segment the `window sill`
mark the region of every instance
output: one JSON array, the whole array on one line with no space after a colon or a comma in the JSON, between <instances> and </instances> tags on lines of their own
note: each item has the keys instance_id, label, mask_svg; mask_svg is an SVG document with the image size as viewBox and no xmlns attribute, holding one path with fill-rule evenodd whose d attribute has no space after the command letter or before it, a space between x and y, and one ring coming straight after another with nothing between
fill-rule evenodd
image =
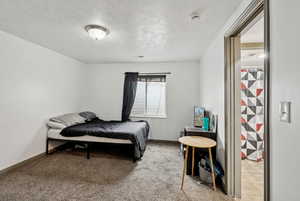
<instances>
[{"instance_id":1,"label":"window sill","mask_svg":"<svg viewBox=\"0 0 300 201\"><path fill-rule=\"evenodd\" d=\"M132 118L150 118L163 119L167 119L167 116L166 115L162 116L148 115L133 115L129 117Z\"/></svg>"}]
</instances>

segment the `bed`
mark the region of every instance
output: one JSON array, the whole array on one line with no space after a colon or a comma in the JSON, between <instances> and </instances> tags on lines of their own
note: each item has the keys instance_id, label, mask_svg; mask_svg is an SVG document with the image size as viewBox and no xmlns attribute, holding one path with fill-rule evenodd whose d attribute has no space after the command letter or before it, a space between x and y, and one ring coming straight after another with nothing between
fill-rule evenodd
<instances>
[{"instance_id":1,"label":"bed","mask_svg":"<svg viewBox=\"0 0 300 201\"><path fill-rule=\"evenodd\" d=\"M48 129L46 147L46 153L49 153L48 148L50 140L59 141L68 141L81 143L85 143L87 146L87 157L89 160L90 156L89 145L92 143L105 143L124 144L131 145L133 149L133 157L134 161L141 159L146 148L148 138L149 130L149 124L145 121L128 121L124 122L118 121L105 121L98 118L94 118L86 122L82 122L67 126L63 128L51 127Z\"/></svg>"}]
</instances>

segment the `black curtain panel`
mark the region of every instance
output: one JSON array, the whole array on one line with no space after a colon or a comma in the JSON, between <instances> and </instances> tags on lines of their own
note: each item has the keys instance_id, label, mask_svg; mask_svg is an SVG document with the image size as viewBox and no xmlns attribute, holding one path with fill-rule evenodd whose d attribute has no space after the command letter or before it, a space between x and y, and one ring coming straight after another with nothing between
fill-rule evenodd
<instances>
[{"instance_id":1,"label":"black curtain panel","mask_svg":"<svg viewBox=\"0 0 300 201\"><path fill-rule=\"evenodd\" d=\"M126 72L125 75L124 85L123 98L122 117L122 121L126 121L130 119L129 118L134 102L136 94L137 85L138 77L138 73L136 72Z\"/></svg>"}]
</instances>

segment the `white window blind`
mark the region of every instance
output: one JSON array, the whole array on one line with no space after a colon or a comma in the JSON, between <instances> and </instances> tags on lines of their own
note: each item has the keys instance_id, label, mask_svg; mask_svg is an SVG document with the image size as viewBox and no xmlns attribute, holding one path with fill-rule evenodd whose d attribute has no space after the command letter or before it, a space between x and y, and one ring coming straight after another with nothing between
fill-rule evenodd
<instances>
[{"instance_id":1,"label":"white window blind","mask_svg":"<svg viewBox=\"0 0 300 201\"><path fill-rule=\"evenodd\" d=\"M166 117L166 75L141 75L143 76L139 76L138 81L135 101L134 104L131 114L131 116L136 117Z\"/></svg>"}]
</instances>

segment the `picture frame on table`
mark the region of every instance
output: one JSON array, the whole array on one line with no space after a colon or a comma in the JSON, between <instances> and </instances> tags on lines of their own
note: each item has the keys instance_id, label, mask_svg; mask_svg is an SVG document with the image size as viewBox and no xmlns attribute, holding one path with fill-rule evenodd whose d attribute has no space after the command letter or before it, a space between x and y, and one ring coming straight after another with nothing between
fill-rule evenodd
<instances>
[{"instance_id":1,"label":"picture frame on table","mask_svg":"<svg viewBox=\"0 0 300 201\"><path fill-rule=\"evenodd\" d=\"M205 116L205 108L197 106L194 106L194 126L197 127L203 127L203 119Z\"/></svg>"}]
</instances>

